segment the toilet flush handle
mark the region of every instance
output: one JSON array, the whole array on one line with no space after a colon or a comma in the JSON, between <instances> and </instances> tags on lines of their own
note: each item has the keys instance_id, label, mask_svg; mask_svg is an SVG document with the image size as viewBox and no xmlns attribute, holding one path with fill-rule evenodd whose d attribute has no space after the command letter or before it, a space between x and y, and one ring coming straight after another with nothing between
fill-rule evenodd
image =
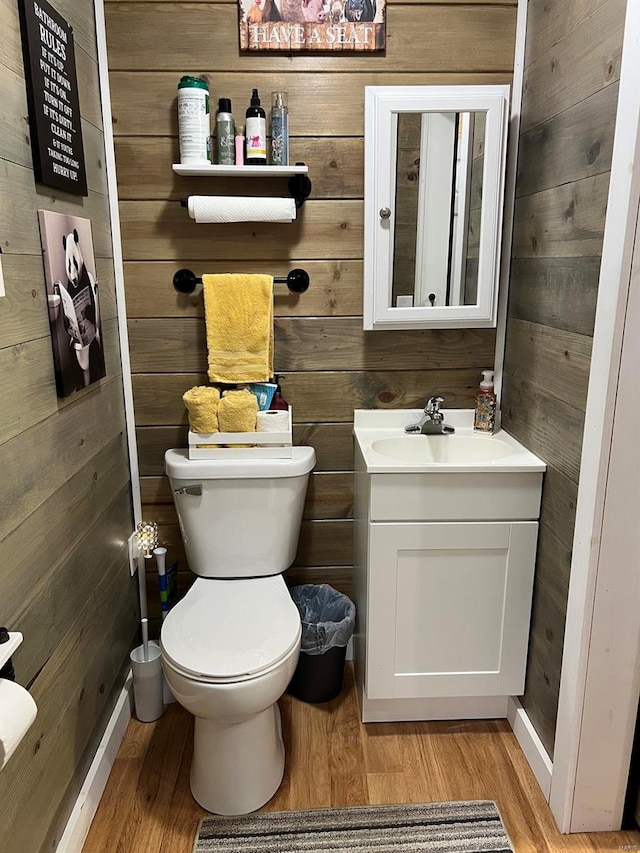
<instances>
[{"instance_id":1,"label":"toilet flush handle","mask_svg":"<svg viewBox=\"0 0 640 853\"><path fill-rule=\"evenodd\" d=\"M174 495L187 495L202 496L202 484L197 484L179 488L174 490Z\"/></svg>"}]
</instances>

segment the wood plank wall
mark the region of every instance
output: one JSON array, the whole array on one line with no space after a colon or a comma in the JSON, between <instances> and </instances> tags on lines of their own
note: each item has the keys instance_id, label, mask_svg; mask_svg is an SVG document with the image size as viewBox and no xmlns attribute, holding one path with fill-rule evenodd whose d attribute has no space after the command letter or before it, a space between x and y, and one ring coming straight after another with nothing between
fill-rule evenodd
<instances>
[{"instance_id":1,"label":"wood plank wall","mask_svg":"<svg viewBox=\"0 0 640 853\"><path fill-rule=\"evenodd\" d=\"M625 6L625 0L530 0L511 274L502 421L508 430L547 461L541 520L527 680L523 704L549 753L553 754L571 554L595 310L615 122Z\"/></svg>"},{"instance_id":2,"label":"wood plank wall","mask_svg":"<svg viewBox=\"0 0 640 853\"><path fill-rule=\"evenodd\" d=\"M24 642L14 657L18 682L29 688L39 708L37 720L0 775L0 850L10 852L52 850L57 844L119 690L138 619L136 588L129 575L125 543L132 526L128 456L124 433L124 410L96 53L93 3L89 0L55 0L54 6L74 27L82 123L90 196L85 200L35 185L30 147L24 75L16 0L0 0L0 88L3 94L0 115L0 238L6 297L0 299L0 466L0 624L24 633ZM89 389L60 401L56 394L37 212L41 208L84 216L92 219L107 365L107 377Z\"/></svg>"},{"instance_id":3,"label":"wood plank wall","mask_svg":"<svg viewBox=\"0 0 640 853\"><path fill-rule=\"evenodd\" d=\"M174 270L187 266L198 273L224 271L286 272L295 265L305 267L311 275L311 290L298 298L286 294L276 296L276 364L285 397L293 405L296 442L313 444L319 457L307 500L298 556L287 577L293 582L325 580L349 592L352 566L352 421L354 408L420 406L433 392L440 392L450 407L472 406L480 369L494 363L494 330L362 332L364 89L365 85L505 83L512 79L516 0L471 3L452 0L389 3L386 54L239 54L236 3L216 0L192 3L134 1L106 3L106 13L134 391L145 516L161 522L161 536L184 570L186 566L170 495L162 473L165 448L184 445L186 420L180 394L193 385L207 380L201 297L177 296L170 285ZM272 179L232 181L177 178L169 168L177 159L176 83L184 72L207 77L214 105L219 97L230 97L236 118L242 125L252 86L257 86L266 104L273 89L289 92L292 161L308 162L314 190L294 225L195 225L176 202L188 193L286 195L286 184ZM152 608L158 598L150 575Z\"/></svg>"}]
</instances>

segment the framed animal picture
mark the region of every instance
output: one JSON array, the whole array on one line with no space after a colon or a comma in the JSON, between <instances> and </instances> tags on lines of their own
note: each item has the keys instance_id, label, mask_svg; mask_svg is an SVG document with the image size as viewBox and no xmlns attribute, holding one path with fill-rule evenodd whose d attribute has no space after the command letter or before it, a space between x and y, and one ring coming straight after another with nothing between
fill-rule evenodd
<instances>
[{"instance_id":1,"label":"framed animal picture","mask_svg":"<svg viewBox=\"0 0 640 853\"><path fill-rule=\"evenodd\" d=\"M242 50L255 51L381 51L385 49L385 28L386 0L238 0L239 16L240 46Z\"/></svg>"},{"instance_id":2,"label":"framed animal picture","mask_svg":"<svg viewBox=\"0 0 640 853\"><path fill-rule=\"evenodd\" d=\"M55 377L58 396L66 397L106 376L103 339L94 253L90 220L74 216L39 209L38 213L44 262L45 283L54 361Z\"/></svg>"}]
</instances>

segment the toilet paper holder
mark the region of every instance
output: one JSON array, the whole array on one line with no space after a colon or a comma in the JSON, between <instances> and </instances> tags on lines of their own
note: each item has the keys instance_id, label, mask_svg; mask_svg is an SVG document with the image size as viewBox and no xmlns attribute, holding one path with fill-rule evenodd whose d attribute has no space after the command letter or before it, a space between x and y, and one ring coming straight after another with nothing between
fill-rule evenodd
<instances>
[{"instance_id":1,"label":"toilet paper holder","mask_svg":"<svg viewBox=\"0 0 640 853\"><path fill-rule=\"evenodd\" d=\"M0 628L3 636L0 640L0 669L1 671L23 641L23 635L19 632L10 632L3 628Z\"/></svg>"},{"instance_id":2,"label":"toilet paper holder","mask_svg":"<svg viewBox=\"0 0 640 853\"><path fill-rule=\"evenodd\" d=\"M297 268L292 270L285 276L280 276L274 277L274 284L286 284L290 292L295 293L304 293L309 287L310 280L309 275L306 270ZM180 269L173 275L173 285L176 291L186 294L193 293L197 285L202 283L202 277L197 277L190 269Z\"/></svg>"},{"instance_id":3,"label":"toilet paper holder","mask_svg":"<svg viewBox=\"0 0 640 853\"><path fill-rule=\"evenodd\" d=\"M9 632L5 627L0 627L0 769L2 771L27 733L36 718L38 710L35 702L27 690L16 682L11 657L23 640L23 635L19 632Z\"/></svg>"}]
</instances>

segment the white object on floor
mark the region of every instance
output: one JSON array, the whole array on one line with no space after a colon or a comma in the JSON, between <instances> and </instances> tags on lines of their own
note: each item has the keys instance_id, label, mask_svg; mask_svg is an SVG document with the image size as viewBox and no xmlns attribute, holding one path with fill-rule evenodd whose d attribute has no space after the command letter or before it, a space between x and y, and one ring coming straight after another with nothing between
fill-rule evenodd
<instances>
[{"instance_id":1,"label":"white object on floor","mask_svg":"<svg viewBox=\"0 0 640 853\"><path fill-rule=\"evenodd\" d=\"M163 681L160 646L154 641L149 641L145 650L144 645L134 648L130 654L133 677L133 687L136 718L142 722L153 722L162 716L164 708L163 697Z\"/></svg>"}]
</instances>

